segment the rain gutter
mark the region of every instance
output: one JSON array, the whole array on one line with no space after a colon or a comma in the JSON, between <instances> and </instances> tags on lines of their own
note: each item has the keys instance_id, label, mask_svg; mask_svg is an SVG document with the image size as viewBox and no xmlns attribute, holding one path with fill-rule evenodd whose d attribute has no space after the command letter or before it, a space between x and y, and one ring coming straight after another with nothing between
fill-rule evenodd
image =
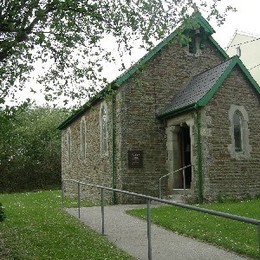
<instances>
[{"instance_id":1,"label":"rain gutter","mask_svg":"<svg viewBox=\"0 0 260 260\"><path fill-rule=\"evenodd\" d=\"M196 144L197 155L196 157L197 161L197 165L196 170L197 168L198 187L198 201L199 203L203 203L203 188L202 169L202 158L201 139L201 112L198 106L196 104L195 109L196 117L195 115L196 125L196 135L197 133Z\"/></svg>"},{"instance_id":2,"label":"rain gutter","mask_svg":"<svg viewBox=\"0 0 260 260\"><path fill-rule=\"evenodd\" d=\"M115 189L117 188L116 183L117 172L116 161L116 110L115 112L116 106L116 97L114 92L112 95L112 188ZM117 204L117 199L116 192L114 191L112 191L112 202L114 205Z\"/></svg>"}]
</instances>

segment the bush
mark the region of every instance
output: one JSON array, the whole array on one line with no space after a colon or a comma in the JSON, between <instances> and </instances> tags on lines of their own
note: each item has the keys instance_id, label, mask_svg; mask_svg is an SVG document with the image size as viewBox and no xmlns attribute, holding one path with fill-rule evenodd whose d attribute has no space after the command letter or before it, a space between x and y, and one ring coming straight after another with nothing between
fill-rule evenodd
<instances>
[{"instance_id":1,"label":"bush","mask_svg":"<svg viewBox=\"0 0 260 260\"><path fill-rule=\"evenodd\" d=\"M61 184L61 134L57 127L68 115L68 111L46 107L37 107L35 108L18 109L10 115L4 111L0 112L0 169L1 173L0 184L0 193L28 191L59 188Z\"/></svg>"}]
</instances>

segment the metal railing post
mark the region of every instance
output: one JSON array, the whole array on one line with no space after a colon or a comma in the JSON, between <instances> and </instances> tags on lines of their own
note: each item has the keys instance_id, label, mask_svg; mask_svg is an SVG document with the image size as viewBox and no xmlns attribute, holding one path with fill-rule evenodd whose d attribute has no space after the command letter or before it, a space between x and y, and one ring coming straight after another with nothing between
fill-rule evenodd
<instances>
[{"instance_id":1,"label":"metal railing post","mask_svg":"<svg viewBox=\"0 0 260 260\"><path fill-rule=\"evenodd\" d=\"M104 235L104 190L105 189L101 188L101 216L102 230L102 235Z\"/></svg>"},{"instance_id":2,"label":"metal railing post","mask_svg":"<svg viewBox=\"0 0 260 260\"><path fill-rule=\"evenodd\" d=\"M80 194L81 196L80 191L80 182L77 183L78 185L77 184L78 188L78 218L82 217L81 216L81 203L80 205L81 199L81 198Z\"/></svg>"},{"instance_id":3,"label":"metal railing post","mask_svg":"<svg viewBox=\"0 0 260 260\"><path fill-rule=\"evenodd\" d=\"M150 207L151 201L150 199L147 199L147 231L148 247L148 260L152 260L152 253L151 236L151 211Z\"/></svg>"},{"instance_id":4,"label":"metal railing post","mask_svg":"<svg viewBox=\"0 0 260 260\"><path fill-rule=\"evenodd\" d=\"M258 244L258 257L260 260L260 224L259 224L256 226L257 230Z\"/></svg>"},{"instance_id":5,"label":"metal railing post","mask_svg":"<svg viewBox=\"0 0 260 260\"><path fill-rule=\"evenodd\" d=\"M64 182L62 179L61 186L61 204L63 208L64 205Z\"/></svg>"},{"instance_id":6,"label":"metal railing post","mask_svg":"<svg viewBox=\"0 0 260 260\"><path fill-rule=\"evenodd\" d=\"M162 197L162 195L161 192L162 194L161 189L161 177L159 180L159 197L161 200Z\"/></svg>"},{"instance_id":7,"label":"metal railing post","mask_svg":"<svg viewBox=\"0 0 260 260\"><path fill-rule=\"evenodd\" d=\"M185 169L184 167L182 171L183 177L183 186L185 192L186 189L186 178L185 173Z\"/></svg>"}]
</instances>

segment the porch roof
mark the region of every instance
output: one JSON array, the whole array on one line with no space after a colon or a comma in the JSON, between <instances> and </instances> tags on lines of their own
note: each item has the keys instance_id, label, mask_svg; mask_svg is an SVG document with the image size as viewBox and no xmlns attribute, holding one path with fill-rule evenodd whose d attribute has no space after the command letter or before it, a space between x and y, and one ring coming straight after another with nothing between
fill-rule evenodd
<instances>
[{"instance_id":1,"label":"porch roof","mask_svg":"<svg viewBox=\"0 0 260 260\"><path fill-rule=\"evenodd\" d=\"M166 107L157 114L157 118L166 118L171 116L177 114L199 107L205 106L210 100L223 83L235 66L239 67L250 82L252 86L259 95L260 93L260 89L258 85L241 61L236 55L222 63L204 72L193 77L190 81L170 102Z\"/></svg>"}]
</instances>

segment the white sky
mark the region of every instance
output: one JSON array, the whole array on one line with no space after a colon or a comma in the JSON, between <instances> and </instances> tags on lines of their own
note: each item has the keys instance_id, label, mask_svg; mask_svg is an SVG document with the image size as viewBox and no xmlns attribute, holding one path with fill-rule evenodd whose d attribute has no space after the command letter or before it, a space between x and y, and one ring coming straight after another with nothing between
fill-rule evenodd
<instances>
[{"instance_id":1,"label":"white sky","mask_svg":"<svg viewBox=\"0 0 260 260\"><path fill-rule=\"evenodd\" d=\"M214 28L216 32L213 36L215 39L223 48L226 47L234 34L236 30L257 36L260 36L260 17L259 13L260 7L260 0L222 0L223 4L228 4L236 8L237 12L233 13L229 13L225 24L218 28L215 24L211 24Z\"/></svg>"}]
</instances>

